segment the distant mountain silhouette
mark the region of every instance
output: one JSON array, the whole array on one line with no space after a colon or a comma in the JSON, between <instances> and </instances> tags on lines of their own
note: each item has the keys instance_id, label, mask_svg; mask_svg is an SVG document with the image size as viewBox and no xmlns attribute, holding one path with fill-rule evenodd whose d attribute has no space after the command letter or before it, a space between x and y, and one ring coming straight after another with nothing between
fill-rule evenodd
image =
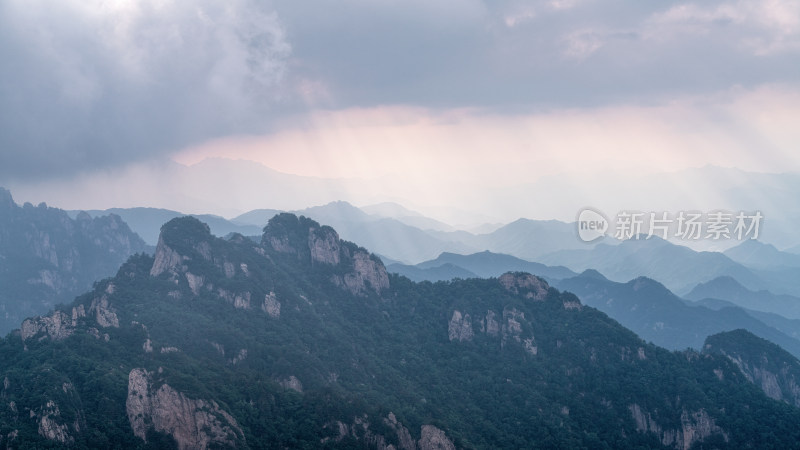
<instances>
[{"instance_id":1,"label":"distant mountain silhouette","mask_svg":"<svg viewBox=\"0 0 800 450\"><path fill-rule=\"evenodd\" d=\"M742 307L759 311L776 313L789 318L800 319L800 298L788 295L777 295L765 290L755 291L748 289L732 277L723 276L698 285L684 297L691 300L716 299L725 300Z\"/></svg>"},{"instance_id":2,"label":"distant mountain silhouette","mask_svg":"<svg viewBox=\"0 0 800 450\"><path fill-rule=\"evenodd\" d=\"M757 370L797 366L797 360L771 344L739 332L731 347L711 346L715 352L669 351L643 340L611 318L535 276L518 271L495 278L419 284L387 272L378 258L354 243L341 240L334 228L294 214L280 214L270 219L258 243L237 234L225 239L212 236L209 227L191 216L173 219L163 225L155 255L136 254L122 265L115 276L99 281L86 293L46 315L25 320L20 328L0 340L0 427L3 446L26 448L365 448L433 450L516 448L794 448L800 439L800 409L772 400L777 397L747 377L749 366L737 365L728 352L744 349L743 362L769 356L769 364L758 363ZM653 281L639 279L626 289L648 296L666 290ZM792 386L791 377L780 377L778 387ZM591 273L584 280L603 281Z\"/></svg>"},{"instance_id":3,"label":"distant mountain silhouette","mask_svg":"<svg viewBox=\"0 0 800 450\"><path fill-rule=\"evenodd\" d=\"M604 312L645 339L666 348L678 350L689 347L701 349L706 337L720 332L743 328L756 335L776 343L800 358L800 340L795 339L767 325L738 308L724 308L715 310L701 306L690 306L658 282L645 277L640 277L625 283L614 282L603 278L593 271L587 271L579 276L554 282L555 287L576 294L583 302Z\"/></svg>"},{"instance_id":4,"label":"distant mountain silhouette","mask_svg":"<svg viewBox=\"0 0 800 450\"><path fill-rule=\"evenodd\" d=\"M115 214L119 216L138 234L150 245L156 245L158 239L160 228L164 223L174 218L188 215L181 212L165 209L141 207L133 208L112 208L104 210L90 210L86 212L93 217L110 214ZM244 224L238 224L219 216L207 214L198 214L193 216L207 223L211 229L212 233L218 236L225 236L231 233L239 233L245 235L260 235L262 229L266 222L260 226ZM71 215L77 215L78 211L70 211Z\"/></svg>"},{"instance_id":5,"label":"distant mountain silhouette","mask_svg":"<svg viewBox=\"0 0 800 450\"><path fill-rule=\"evenodd\" d=\"M504 273L518 271L531 273L546 279L558 279L572 277L577 274L564 267L551 267L538 263L526 261L512 256L485 251L466 255L444 252L435 259L423 262L412 267L427 272L416 272L418 277L427 274L436 274L436 278L419 278L433 281L447 279L440 276L447 275L447 271L434 272L431 270L446 266L450 268L455 277L462 277L469 272L475 276L486 278L499 276ZM451 268L460 268L464 273L459 273ZM388 270L393 270L394 266L390 266ZM397 270L398 273L405 274L404 272Z\"/></svg>"},{"instance_id":6,"label":"distant mountain silhouette","mask_svg":"<svg viewBox=\"0 0 800 450\"><path fill-rule=\"evenodd\" d=\"M615 245L601 244L592 249L574 250L563 250L552 253L537 260L545 264L562 265L578 272L588 269L595 269L610 279L616 281L624 281L643 276L657 280L674 292L681 294L687 292L699 283L721 276L727 275L735 278L745 285L757 289L766 288L766 283L751 270L732 260L721 253L713 252L697 252L687 247L676 245L657 237L649 239L630 239Z\"/></svg>"},{"instance_id":7,"label":"distant mountain silhouette","mask_svg":"<svg viewBox=\"0 0 800 450\"><path fill-rule=\"evenodd\" d=\"M19 327L25 317L45 313L59 303L69 302L77 295L90 288L95 281L114 274L122 263L132 255L148 249L144 242L118 215L110 214L92 218L87 214L79 214L72 220L64 210L50 207L43 203L37 206L27 203L21 206L16 204L8 190L0 187L0 336L13 328Z\"/></svg>"},{"instance_id":8,"label":"distant mountain silhouette","mask_svg":"<svg viewBox=\"0 0 800 450\"><path fill-rule=\"evenodd\" d=\"M422 268L418 266L399 264L395 263L387 266L387 271L405 276L411 280L416 282L427 281L447 281L455 279L480 278L474 273L456 265L447 263L438 266L426 268Z\"/></svg>"},{"instance_id":9,"label":"distant mountain silhouette","mask_svg":"<svg viewBox=\"0 0 800 450\"><path fill-rule=\"evenodd\" d=\"M745 266L756 269L778 269L790 267L800 268L800 255L781 251L776 248L772 245L763 243L756 240L745 240L740 244L723 252L727 256L733 260L740 263Z\"/></svg>"}]
</instances>

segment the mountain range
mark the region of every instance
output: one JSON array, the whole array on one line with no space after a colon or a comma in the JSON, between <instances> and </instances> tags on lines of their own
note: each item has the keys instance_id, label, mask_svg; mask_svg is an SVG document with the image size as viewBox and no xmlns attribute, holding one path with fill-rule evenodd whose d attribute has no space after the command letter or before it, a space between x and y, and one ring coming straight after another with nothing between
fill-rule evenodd
<instances>
[{"instance_id":1,"label":"mountain range","mask_svg":"<svg viewBox=\"0 0 800 450\"><path fill-rule=\"evenodd\" d=\"M119 266L134 254L148 249L140 237L131 231L125 222L118 216L113 214L92 218L87 214L79 214L73 220L63 210L49 207L44 203L34 206L28 202L21 206L15 203L10 192L0 187L0 287L0 334L5 334L13 328L17 328L25 317L46 313L57 304L70 302L79 294L90 288L95 281L115 273Z\"/></svg>"},{"instance_id":2,"label":"mountain range","mask_svg":"<svg viewBox=\"0 0 800 450\"><path fill-rule=\"evenodd\" d=\"M404 265L416 265L434 260L444 253L467 255L485 251L509 255L530 262L535 262L549 266L563 266L576 273L589 269L597 270L612 281L624 282L643 275L657 280L679 295L687 294L696 286L722 276L732 277L750 290L767 290L776 294L798 295L800 291L800 264L798 256L754 240L747 240L723 252L700 252L656 237L618 241L608 237L590 245L577 239L575 224L556 221L542 221L522 219L494 228L491 232L477 234L459 230L394 203L377 204L358 208L346 202L338 201L291 212L333 225L344 238L362 243L383 257ZM121 216L148 244L155 245L160 225L171 218L182 216L182 212L149 208L115 209L89 212L94 216L111 213ZM221 236L234 232L249 236L258 236L267 220L280 211L273 209L262 209L248 212L229 220L214 215L194 215L209 224L214 234ZM405 273L417 279L444 279L450 275L463 276L468 272L442 270L430 271L431 267L417 267L424 270L406 269Z\"/></svg>"},{"instance_id":3,"label":"mountain range","mask_svg":"<svg viewBox=\"0 0 800 450\"><path fill-rule=\"evenodd\" d=\"M333 225L347 239L356 240L368 246L377 253L398 261L415 264L438 257L442 252L469 253L487 250L499 253L505 253L530 260L559 249L584 249L588 246L577 239L573 224L556 221L538 221L522 219L500 226L491 226L492 232L480 234L459 230L396 204L384 203L358 208L345 201L336 201L323 205L289 212ZM130 227L152 245L156 242L160 225L173 218L186 215L177 211L152 208L114 208L109 210L87 211L92 215L117 214L129 223ZM261 229L270 218L281 211L273 209L256 209L228 220L214 215L193 215L209 224L213 233L220 236L235 232L245 235L260 235ZM77 215L80 211L71 211L72 216Z\"/></svg>"},{"instance_id":4,"label":"mountain range","mask_svg":"<svg viewBox=\"0 0 800 450\"><path fill-rule=\"evenodd\" d=\"M792 319L800 319L800 298L789 295L777 295L765 290L756 291L748 289L732 277L722 277L716 278L705 283L700 283L685 296L688 299L696 301L711 299L724 300L741 307L759 311L776 313Z\"/></svg>"},{"instance_id":5,"label":"mountain range","mask_svg":"<svg viewBox=\"0 0 800 450\"><path fill-rule=\"evenodd\" d=\"M485 251L468 255L463 255L451 253L441 253L437 258L411 266L396 263L387 265L387 270L406 276L415 281L443 281L458 278L480 277L484 278L497 277L507 272L525 272L532 273L549 281L573 277L578 274L562 266L552 267L542 264L528 261L508 255Z\"/></svg>"},{"instance_id":6,"label":"mountain range","mask_svg":"<svg viewBox=\"0 0 800 450\"><path fill-rule=\"evenodd\" d=\"M164 209L141 207L135 208L113 208L105 210L89 210L84 212L93 217L98 217L113 214L123 219L128 225L135 232L150 245L155 246L158 239L160 227L169 220L187 215L181 212ZM215 235L225 236L231 233L237 233L245 235L260 235L263 225L260 226L228 220L222 217L208 214L192 215L207 224ZM82 211L68 211L70 215L75 217ZM262 223L265 224L267 219Z\"/></svg>"},{"instance_id":7,"label":"mountain range","mask_svg":"<svg viewBox=\"0 0 800 450\"><path fill-rule=\"evenodd\" d=\"M777 344L794 355L800 358L800 343L795 334L783 332L747 311L733 305L713 309L702 305L688 304L657 281L644 277L639 277L625 283L610 281L596 271L589 270L573 278L555 281L554 285L561 289L574 293L586 304L604 312L648 341L669 349L678 350L689 348L701 349L708 336L737 329L746 329L751 333Z\"/></svg>"},{"instance_id":8,"label":"mountain range","mask_svg":"<svg viewBox=\"0 0 800 450\"><path fill-rule=\"evenodd\" d=\"M800 439L800 413L790 396L777 397L752 375L754 367L789 387L798 360L740 332L747 353L734 353L710 338L703 351L672 352L645 342L611 318L535 276L517 271L496 278L420 284L387 272L378 257L338 236L335 230L307 218L282 213L269 221L258 243L237 233L225 239L213 236L208 226L192 217L175 218L163 226L154 255L134 254L113 277L98 281L90 291L45 316L25 320L20 329L1 340L0 445L16 447L211 448L344 448L419 449L490 448L666 448L793 447ZM777 357L774 367L759 364L764 357Z\"/></svg>"}]
</instances>

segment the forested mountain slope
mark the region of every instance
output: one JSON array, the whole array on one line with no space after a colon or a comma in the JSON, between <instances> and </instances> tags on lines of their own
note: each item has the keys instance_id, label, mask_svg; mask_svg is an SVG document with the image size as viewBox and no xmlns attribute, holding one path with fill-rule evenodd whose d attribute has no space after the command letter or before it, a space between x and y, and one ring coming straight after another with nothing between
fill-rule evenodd
<instances>
[{"instance_id":1,"label":"forested mountain slope","mask_svg":"<svg viewBox=\"0 0 800 450\"><path fill-rule=\"evenodd\" d=\"M541 279L526 273L507 273L498 278L416 283L400 276L389 276L379 259L354 244L340 240L335 230L305 218L282 213L269 221L260 244L238 235L226 240L211 236L208 227L193 218L176 218L163 226L155 256L135 255L116 274L59 311L29 320L0 342L0 444L15 447L213 448L353 448L438 449L465 448L692 448L791 448L800 440L800 409L766 397L725 355L670 351L646 343L598 310L582 305L574 295L557 291Z\"/></svg>"}]
</instances>

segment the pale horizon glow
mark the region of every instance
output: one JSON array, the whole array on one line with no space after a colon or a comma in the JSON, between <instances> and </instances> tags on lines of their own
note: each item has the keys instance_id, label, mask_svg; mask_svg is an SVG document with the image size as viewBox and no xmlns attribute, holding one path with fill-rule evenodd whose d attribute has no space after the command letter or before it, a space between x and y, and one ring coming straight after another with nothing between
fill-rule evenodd
<instances>
[{"instance_id":1,"label":"pale horizon glow","mask_svg":"<svg viewBox=\"0 0 800 450\"><path fill-rule=\"evenodd\" d=\"M473 110L438 111L414 107L394 106L316 112L306 119L298 119L276 133L260 136L232 136L182 150L172 158L180 164L191 165L208 158L242 159L257 162L277 171L295 175L330 178L358 178L404 176L410 184L438 178L445 182L463 182L490 179L492 184L514 184L521 180L565 173L593 173L610 170L629 170L647 172L667 172L710 165L741 168L755 172L795 172L800 170L800 154L795 150L800 137L795 121L800 115L800 90L795 86L769 86L751 91L736 89L719 95L680 99L653 106L622 106L591 109L572 109L525 115L502 115Z\"/></svg>"},{"instance_id":2,"label":"pale horizon glow","mask_svg":"<svg viewBox=\"0 0 800 450\"><path fill-rule=\"evenodd\" d=\"M789 242L800 214L789 207L800 193L800 82L795 61L800 53L800 4L795 1L721 0L675 4L637 2L610 9L596 2L565 1L530 4L473 0L461 4L340 1L320 15L317 6L296 2L142 0L135 2L13 0L0 9L0 57L10 69L0 73L0 185L9 188L18 202L42 202L68 209L148 206L231 217L255 208L296 210L341 199L359 205L393 201L454 225L505 222L520 218L574 220L577 209L588 206L604 209L763 208L784 222L782 241Z\"/></svg>"}]
</instances>

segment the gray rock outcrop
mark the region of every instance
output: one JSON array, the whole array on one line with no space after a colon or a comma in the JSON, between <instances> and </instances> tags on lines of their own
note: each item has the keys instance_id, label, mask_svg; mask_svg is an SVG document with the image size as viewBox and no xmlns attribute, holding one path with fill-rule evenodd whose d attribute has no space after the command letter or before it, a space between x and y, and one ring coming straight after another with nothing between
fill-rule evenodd
<instances>
[{"instance_id":1,"label":"gray rock outcrop","mask_svg":"<svg viewBox=\"0 0 800 450\"><path fill-rule=\"evenodd\" d=\"M461 341L468 341L472 340L474 334L473 333L471 319L469 314L462 315L461 311L455 310L448 325L448 336L450 341L456 340Z\"/></svg>"},{"instance_id":2,"label":"gray rock outcrop","mask_svg":"<svg viewBox=\"0 0 800 450\"><path fill-rule=\"evenodd\" d=\"M190 398L166 384L162 384L158 389L154 389L150 375L145 369L134 369L130 372L126 410L129 421L135 435L145 441L148 429L152 427L156 431L168 434L174 438L180 449L206 449L210 446L221 446L234 447L239 443L244 441L244 434L235 419L219 407L217 402Z\"/></svg>"},{"instance_id":3,"label":"gray rock outcrop","mask_svg":"<svg viewBox=\"0 0 800 450\"><path fill-rule=\"evenodd\" d=\"M655 433L663 445L680 450L688 450L696 444L714 435L721 435L727 443L729 439L727 435L715 422L704 409L692 412L683 410L680 419L681 425L680 429L666 429L657 423L649 412L644 411L638 404L633 404L628 407L634 420L638 432Z\"/></svg>"},{"instance_id":4,"label":"gray rock outcrop","mask_svg":"<svg viewBox=\"0 0 800 450\"><path fill-rule=\"evenodd\" d=\"M332 229L324 227L322 228L310 228L309 233L308 244L312 262L317 263L321 263L333 265L338 265L340 261L340 240L338 234Z\"/></svg>"},{"instance_id":5,"label":"gray rock outcrop","mask_svg":"<svg viewBox=\"0 0 800 450\"><path fill-rule=\"evenodd\" d=\"M98 298L93 299L89 309L90 314L94 313L98 325L104 328L110 327L119 328L119 320L113 309L112 309L106 293ZM113 285L109 285L112 287L111 290L113 292Z\"/></svg>"},{"instance_id":6,"label":"gray rock outcrop","mask_svg":"<svg viewBox=\"0 0 800 450\"><path fill-rule=\"evenodd\" d=\"M280 318L281 304L278 300L276 294L273 292L271 292L265 296L264 304L263 302L262 306L262 310L266 312L270 317L275 318Z\"/></svg>"},{"instance_id":7,"label":"gray rock outcrop","mask_svg":"<svg viewBox=\"0 0 800 450\"><path fill-rule=\"evenodd\" d=\"M542 279L527 273L507 273L500 276L498 280L505 289L516 294L522 294L527 298L539 301L544 300L547 295L550 286Z\"/></svg>"},{"instance_id":8,"label":"gray rock outcrop","mask_svg":"<svg viewBox=\"0 0 800 450\"><path fill-rule=\"evenodd\" d=\"M184 258L164 242L164 237L160 236L158 241L154 258L154 263L149 274L152 276L158 276L179 266L183 262Z\"/></svg>"},{"instance_id":9,"label":"gray rock outcrop","mask_svg":"<svg viewBox=\"0 0 800 450\"><path fill-rule=\"evenodd\" d=\"M61 413L59 407L54 401L50 400L46 404L41 410L39 416L38 434L49 440L57 441L63 444L71 443L75 440L69 433L68 425L59 422L61 418Z\"/></svg>"},{"instance_id":10,"label":"gray rock outcrop","mask_svg":"<svg viewBox=\"0 0 800 450\"><path fill-rule=\"evenodd\" d=\"M289 214L281 214L271 219L265 230L262 240L262 247L281 253L297 255L300 260L304 260L313 265L322 264L339 268L338 274L331 277L333 283L356 295L366 295L371 291L379 294L390 286L388 274L382 262L365 250L345 241L340 240L339 235L330 227L322 226L310 219Z\"/></svg>"},{"instance_id":11,"label":"gray rock outcrop","mask_svg":"<svg viewBox=\"0 0 800 450\"><path fill-rule=\"evenodd\" d=\"M344 283L352 293L357 294L363 293L370 289L378 293L389 288L389 281L388 274L382 262L373 258L365 251L358 250L353 254L353 272L349 273L344 276Z\"/></svg>"},{"instance_id":12,"label":"gray rock outcrop","mask_svg":"<svg viewBox=\"0 0 800 450\"><path fill-rule=\"evenodd\" d=\"M80 318L86 317L85 309L82 304L72 308L71 315L61 311L54 311L49 316L38 317L27 319L21 324L20 331L20 335L23 341L38 335L41 335L40 339L48 338L52 340L62 340L73 334Z\"/></svg>"},{"instance_id":13,"label":"gray rock outcrop","mask_svg":"<svg viewBox=\"0 0 800 450\"><path fill-rule=\"evenodd\" d=\"M418 444L420 450L455 450L455 446L446 435L443 431L432 425L423 425L421 428L421 437Z\"/></svg>"},{"instance_id":14,"label":"gray rock outcrop","mask_svg":"<svg viewBox=\"0 0 800 450\"><path fill-rule=\"evenodd\" d=\"M370 423L366 415L354 418L352 424L345 424L339 420L325 427L335 429L338 435L333 439L338 442L349 436L364 443L370 448L375 448L382 450L455 450L455 446L442 430L432 425L422 425L420 433L420 439L415 441L406 427L390 412L387 417L383 419L383 424L395 433L398 445L387 444L387 436L376 434L372 431ZM327 438L323 440L324 444L330 438Z\"/></svg>"},{"instance_id":15,"label":"gray rock outcrop","mask_svg":"<svg viewBox=\"0 0 800 450\"><path fill-rule=\"evenodd\" d=\"M736 357L728 355L728 357L739 369L746 378L752 383L761 388L764 393L770 398L790 404L800 408L800 386L798 386L798 381L790 370L788 366L776 371L771 371L768 367L768 363L766 357L762 358L761 364L755 363L749 363L743 360L741 356L737 355Z\"/></svg>"}]
</instances>

